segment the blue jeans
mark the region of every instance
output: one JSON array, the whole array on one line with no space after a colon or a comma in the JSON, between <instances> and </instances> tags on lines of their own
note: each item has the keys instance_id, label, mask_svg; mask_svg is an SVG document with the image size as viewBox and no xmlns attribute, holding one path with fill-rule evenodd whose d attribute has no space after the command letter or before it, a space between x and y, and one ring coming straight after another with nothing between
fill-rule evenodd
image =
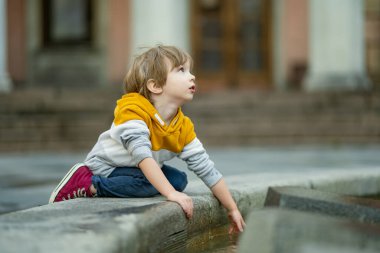
<instances>
[{"instance_id":1,"label":"blue jeans","mask_svg":"<svg viewBox=\"0 0 380 253\"><path fill-rule=\"evenodd\" d=\"M103 177L96 175L92 176L92 182L97 191L97 197L150 197L159 194L159 193L147 179L139 168L133 167L118 167L107 177ZM178 191L182 192L185 188L187 184L187 174L170 166L164 165L161 169L164 174L173 187Z\"/></svg>"}]
</instances>

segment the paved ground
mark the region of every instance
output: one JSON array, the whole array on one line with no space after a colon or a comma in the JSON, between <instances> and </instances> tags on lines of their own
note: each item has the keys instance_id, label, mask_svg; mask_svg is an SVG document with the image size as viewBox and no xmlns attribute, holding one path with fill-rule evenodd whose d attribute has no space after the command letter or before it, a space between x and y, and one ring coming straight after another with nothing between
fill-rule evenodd
<instances>
[{"instance_id":1,"label":"paved ground","mask_svg":"<svg viewBox=\"0 0 380 253\"><path fill-rule=\"evenodd\" d=\"M376 145L324 146L297 146L234 148L215 148L207 150L219 170L226 176L235 176L256 173L269 173L279 176L283 173L292 173L306 171L318 171L323 172L329 170L357 170L369 168L379 168L380 162L380 144ZM83 160L85 153L80 154L60 153L29 153L27 154L0 154L0 214L46 204L51 191L62 177L73 164ZM184 163L178 160L174 160L170 164L187 171ZM194 181L198 180L192 173L188 172L189 178Z\"/></svg>"}]
</instances>

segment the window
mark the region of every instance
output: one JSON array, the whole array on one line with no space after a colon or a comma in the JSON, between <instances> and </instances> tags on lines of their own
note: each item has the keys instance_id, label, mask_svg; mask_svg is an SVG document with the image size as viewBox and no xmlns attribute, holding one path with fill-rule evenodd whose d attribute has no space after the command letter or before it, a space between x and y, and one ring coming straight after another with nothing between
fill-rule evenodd
<instances>
[{"instance_id":1,"label":"window","mask_svg":"<svg viewBox=\"0 0 380 253\"><path fill-rule=\"evenodd\" d=\"M43 0L43 40L45 46L74 45L90 45L92 34L91 30L92 16L92 0Z\"/></svg>"}]
</instances>

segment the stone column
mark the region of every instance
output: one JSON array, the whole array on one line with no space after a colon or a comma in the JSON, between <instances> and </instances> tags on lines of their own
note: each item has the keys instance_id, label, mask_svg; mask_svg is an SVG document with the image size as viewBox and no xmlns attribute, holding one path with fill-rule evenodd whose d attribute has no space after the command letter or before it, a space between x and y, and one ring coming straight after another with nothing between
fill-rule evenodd
<instances>
[{"instance_id":1,"label":"stone column","mask_svg":"<svg viewBox=\"0 0 380 253\"><path fill-rule=\"evenodd\" d=\"M6 6L6 0L0 0L0 93L5 92L10 92L11 88L11 83L7 70L7 37L6 26L7 28L6 21L7 17Z\"/></svg>"},{"instance_id":2,"label":"stone column","mask_svg":"<svg viewBox=\"0 0 380 253\"><path fill-rule=\"evenodd\" d=\"M132 5L132 48L131 52L134 54L139 47L149 46L153 46L159 43L174 45L183 49L184 50L189 51L190 47L189 36L190 31L189 18L190 10L188 0L159 0L133 0Z\"/></svg>"},{"instance_id":3,"label":"stone column","mask_svg":"<svg viewBox=\"0 0 380 253\"><path fill-rule=\"evenodd\" d=\"M306 90L313 91L338 90L338 91L351 90L364 90L370 88L370 83L367 77L365 65L364 9L364 2L359 0L309 0L310 40L310 46L309 71L305 86Z\"/></svg>"},{"instance_id":4,"label":"stone column","mask_svg":"<svg viewBox=\"0 0 380 253\"><path fill-rule=\"evenodd\" d=\"M285 3L283 0L272 0L272 23L273 21L272 30L272 52L273 72L272 76L274 84L276 90L286 90L286 77L284 59L284 33L283 28L285 8L284 9Z\"/></svg>"}]
</instances>

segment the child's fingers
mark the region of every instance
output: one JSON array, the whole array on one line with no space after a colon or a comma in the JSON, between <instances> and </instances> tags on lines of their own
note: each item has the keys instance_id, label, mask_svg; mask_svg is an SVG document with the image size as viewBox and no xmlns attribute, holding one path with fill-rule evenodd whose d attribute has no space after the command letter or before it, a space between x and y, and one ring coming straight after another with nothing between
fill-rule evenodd
<instances>
[{"instance_id":1,"label":"child's fingers","mask_svg":"<svg viewBox=\"0 0 380 253\"><path fill-rule=\"evenodd\" d=\"M191 198L190 198L188 199L187 199L181 203L181 207L182 207L188 219L192 218L193 214L193 204Z\"/></svg>"},{"instance_id":2,"label":"child's fingers","mask_svg":"<svg viewBox=\"0 0 380 253\"><path fill-rule=\"evenodd\" d=\"M235 224L231 224L229 230L229 234L230 234L233 235L231 234L242 232L242 230L241 232Z\"/></svg>"},{"instance_id":3,"label":"child's fingers","mask_svg":"<svg viewBox=\"0 0 380 253\"><path fill-rule=\"evenodd\" d=\"M243 232L243 225L241 219L238 223L237 221L237 227L239 232Z\"/></svg>"},{"instance_id":4,"label":"child's fingers","mask_svg":"<svg viewBox=\"0 0 380 253\"><path fill-rule=\"evenodd\" d=\"M245 228L245 224L244 220L241 215L239 211L234 211L229 214L229 216L231 220L231 226L229 230L229 233L238 232L243 232L244 228Z\"/></svg>"},{"instance_id":5,"label":"child's fingers","mask_svg":"<svg viewBox=\"0 0 380 253\"><path fill-rule=\"evenodd\" d=\"M186 215L186 217L190 219L192 217L193 213L193 203L191 198L184 194L183 193L182 198L180 198L178 202L182 208Z\"/></svg>"},{"instance_id":6,"label":"child's fingers","mask_svg":"<svg viewBox=\"0 0 380 253\"><path fill-rule=\"evenodd\" d=\"M168 200L176 202L179 204L185 213L187 218L191 218L193 214L193 203L191 198L185 194L180 192L173 192L172 194L168 196Z\"/></svg>"},{"instance_id":7,"label":"child's fingers","mask_svg":"<svg viewBox=\"0 0 380 253\"><path fill-rule=\"evenodd\" d=\"M244 227L243 226L243 222L244 222L241 216L240 217L236 217L235 223L236 225L237 230L241 232L243 232Z\"/></svg>"},{"instance_id":8,"label":"child's fingers","mask_svg":"<svg viewBox=\"0 0 380 253\"><path fill-rule=\"evenodd\" d=\"M242 232L244 231L240 229L237 224L231 224L229 230L229 234L237 233Z\"/></svg>"},{"instance_id":9,"label":"child's fingers","mask_svg":"<svg viewBox=\"0 0 380 253\"><path fill-rule=\"evenodd\" d=\"M240 232L244 232L242 231L244 230L246 225L244 219L243 220L242 216L240 216L239 221L239 228Z\"/></svg>"}]
</instances>

